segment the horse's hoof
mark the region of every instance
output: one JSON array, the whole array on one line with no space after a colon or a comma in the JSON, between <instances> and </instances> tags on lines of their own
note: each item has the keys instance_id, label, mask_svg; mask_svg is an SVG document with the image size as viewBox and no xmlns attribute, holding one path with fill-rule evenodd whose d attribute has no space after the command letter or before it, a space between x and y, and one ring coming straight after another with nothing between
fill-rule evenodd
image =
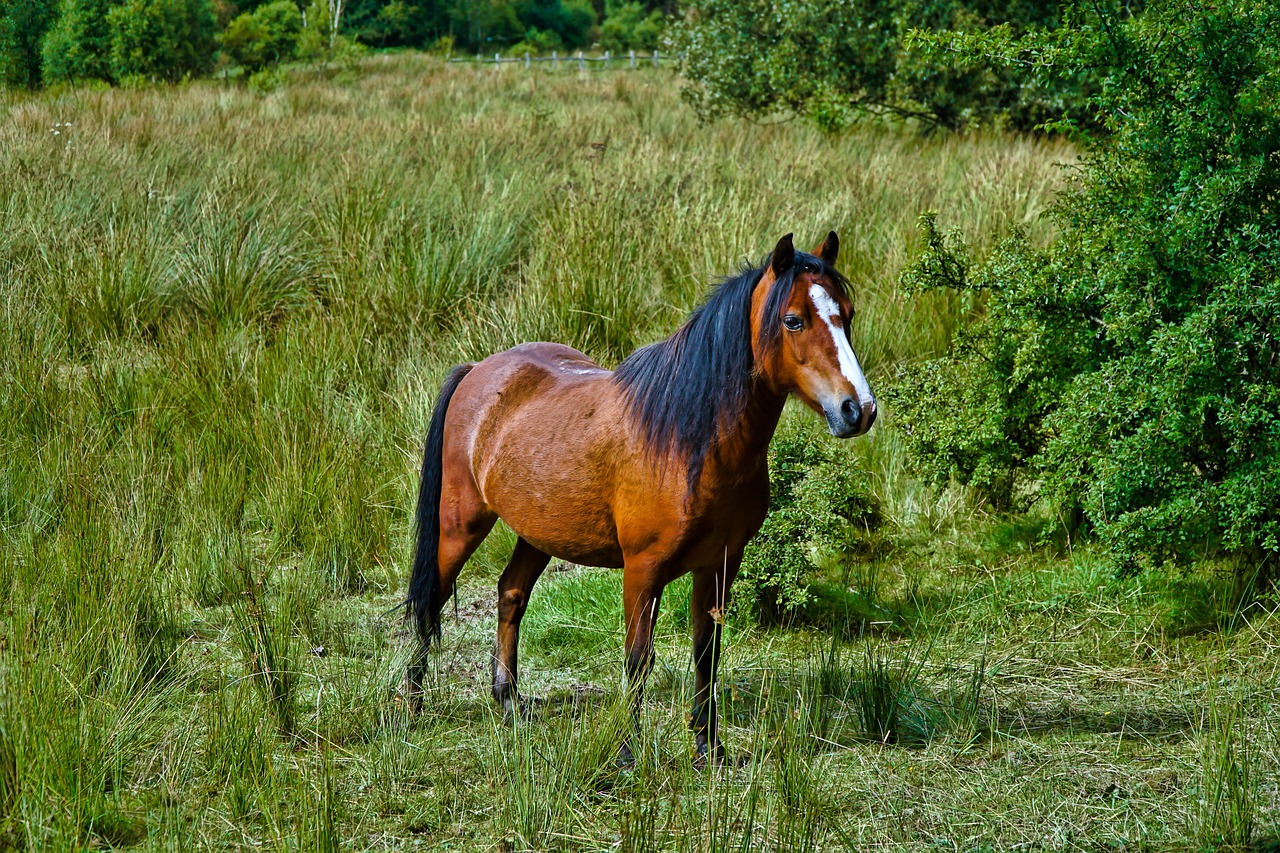
<instances>
[{"instance_id":1,"label":"horse's hoof","mask_svg":"<svg viewBox=\"0 0 1280 853\"><path fill-rule=\"evenodd\" d=\"M411 715L416 717L421 714L423 692L420 684L416 684L407 679L401 685L400 696Z\"/></svg>"},{"instance_id":2,"label":"horse's hoof","mask_svg":"<svg viewBox=\"0 0 1280 853\"><path fill-rule=\"evenodd\" d=\"M706 742L699 741L696 745L693 763L694 768L700 770L705 769L709 764L718 768L728 768L733 769L745 767L750 762L750 757L747 753L737 756L730 756L724 747L723 743L717 739L713 750Z\"/></svg>"},{"instance_id":3,"label":"horse's hoof","mask_svg":"<svg viewBox=\"0 0 1280 853\"><path fill-rule=\"evenodd\" d=\"M710 766L720 768L726 766L726 760L723 753L713 756L705 751L700 751L695 756L692 763L695 770L703 770Z\"/></svg>"},{"instance_id":4,"label":"horse's hoof","mask_svg":"<svg viewBox=\"0 0 1280 853\"><path fill-rule=\"evenodd\" d=\"M532 704L526 701L520 700L513 701L509 700L503 703L503 717L505 724L512 727L532 721L534 717Z\"/></svg>"},{"instance_id":5,"label":"horse's hoof","mask_svg":"<svg viewBox=\"0 0 1280 853\"><path fill-rule=\"evenodd\" d=\"M695 740L695 747L694 768L703 769L711 762L717 767L726 765L726 753L722 742L716 737L714 745L710 744L705 736L700 734Z\"/></svg>"}]
</instances>

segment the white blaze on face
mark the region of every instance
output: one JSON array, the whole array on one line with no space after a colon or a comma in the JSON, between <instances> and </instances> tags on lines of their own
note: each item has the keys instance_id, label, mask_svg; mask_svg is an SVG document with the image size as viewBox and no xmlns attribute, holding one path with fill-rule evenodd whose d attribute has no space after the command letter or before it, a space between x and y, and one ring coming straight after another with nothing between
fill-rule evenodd
<instances>
[{"instance_id":1,"label":"white blaze on face","mask_svg":"<svg viewBox=\"0 0 1280 853\"><path fill-rule=\"evenodd\" d=\"M859 406L864 407L875 402L874 396L858 362L846 335L836 324L833 319L841 316L840 308L824 287L817 283L810 286L809 294L817 315L824 320L833 338L842 375L853 385L857 395Z\"/></svg>"}]
</instances>

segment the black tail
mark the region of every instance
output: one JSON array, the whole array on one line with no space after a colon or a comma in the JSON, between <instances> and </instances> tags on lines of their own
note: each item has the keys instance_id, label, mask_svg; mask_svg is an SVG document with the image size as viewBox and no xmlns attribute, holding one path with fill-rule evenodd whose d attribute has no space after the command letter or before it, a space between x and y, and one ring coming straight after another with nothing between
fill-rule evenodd
<instances>
[{"instance_id":1,"label":"black tail","mask_svg":"<svg viewBox=\"0 0 1280 853\"><path fill-rule=\"evenodd\" d=\"M474 365L464 364L453 368L443 384L430 423L425 444L416 512L417 536L408 596L405 601L406 617L414 620L421 643L421 650L425 652L432 639L440 636L439 614L444 602L440 600L438 554L440 531L439 515L442 485L442 460L445 418L451 398L458 385Z\"/></svg>"}]
</instances>

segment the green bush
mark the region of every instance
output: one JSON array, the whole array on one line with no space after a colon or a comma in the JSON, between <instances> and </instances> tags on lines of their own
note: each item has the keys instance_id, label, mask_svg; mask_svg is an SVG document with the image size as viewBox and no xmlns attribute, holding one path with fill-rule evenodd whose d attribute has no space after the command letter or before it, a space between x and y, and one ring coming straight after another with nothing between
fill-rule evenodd
<instances>
[{"instance_id":1,"label":"green bush","mask_svg":"<svg viewBox=\"0 0 1280 853\"><path fill-rule=\"evenodd\" d=\"M218 39L223 50L239 65L251 73L293 58L303 31L303 17L293 0L276 0L240 16L230 22Z\"/></svg>"},{"instance_id":2,"label":"green bush","mask_svg":"<svg viewBox=\"0 0 1280 853\"><path fill-rule=\"evenodd\" d=\"M116 80L141 79L173 81L207 72L211 68L215 46L216 19L210 0L127 0L122 4L111 9L107 18L112 31L110 58L112 75Z\"/></svg>"},{"instance_id":3,"label":"green bush","mask_svg":"<svg viewBox=\"0 0 1280 853\"><path fill-rule=\"evenodd\" d=\"M1062 237L1045 251L1016 236L972 271L962 247L930 230L929 249L905 277L911 286L972 289L986 298L987 310L957 341L947 357L905 377L893 395L898 418L922 467L938 479L948 476L976 485L998 505L1016 505L1019 491L1051 501L1066 517L1083 516L1111 548L1119 571L1221 551L1240 555L1246 572L1276 562L1280 544L1280 213L1274 201L1280 192L1280 71L1280 7L1268 0L1162 5L1133 20L1116 14L1075 11L1062 31L1018 40L1005 34L936 37L931 48L1012 62L1105 69L1105 79L1095 106L1109 133L1090 142L1081 169L1054 209Z\"/></svg>"},{"instance_id":4,"label":"green bush","mask_svg":"<svg viewBox=\"0 0 1280 853\"><path fill-rule=\"evenodd\" d=\"M685 19L675 28L676 40L686 55L684 73L691 82L683 94L704 120L722 115L760 117L783 111L806 116L825 129L838 130L862 113L885 113L919 120L927 125L954 128L977 122L1001 121L1026 129L1069 112L1082 118L1092 76L1087 70L1046 87L1034 66L995 67L984 61L943 54L924 56L908 48L907 37L914 29L976 31L1000 23L1010 34L1057 24L1059 3L1046 0L756 0L688 0Z\"/></svg>"},{"instance_id":5,"label":"green bush","mask_svg":"<svg viewBox=\"0 0 1280 853\"><path fill-rule=\"evenodd\" d=\"M58 21L46 35L42 47L42 79L45 84L90 80L111 80L110 63L111 32L108 26L109 0L65 0Z\"/></svg>"},{"instance_id":6,"label":"green bush","mask_svg":"<svg viewBox=\"0 0 1280 853\"><path fill-rule=\"evenodd\" d=\"M776 436L769 451L771 484L769 514L760 530L747 547L734 591L735 607L748 612L759 624L772 625L781 623L790 614L810 601L809 579L813 568L812 553L845 553L854 549L859 532L875 528L880 522L879 507L862 472L834 464L814 436L786 428Z\"/></svg>"},{"instance_id":7,"label":"green bush","mask_svg":"<svg viewBox=\"0 0 1280 853\"><path fill-rule=\"evenodd\" d=\"M530 27L523 39L511 47L508 52L511 56L518 56L528 53L532 55L543 55L562 49L564 45L558 34L554 32Z\"/></svg>"}]
</instances>

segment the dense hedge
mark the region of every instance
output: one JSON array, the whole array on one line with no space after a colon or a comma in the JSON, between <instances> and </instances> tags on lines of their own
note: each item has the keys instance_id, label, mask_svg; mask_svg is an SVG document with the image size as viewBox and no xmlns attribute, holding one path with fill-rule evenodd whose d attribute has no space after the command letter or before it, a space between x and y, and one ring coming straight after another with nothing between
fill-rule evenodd
<instances>
[{"instance_id":1,"label":"dense hedge","mask_svg":"<svg viewBox=\"0 0 1280 853\"><path fill-rule=\"evenodd\" d=\"M997 66L976 57L924 53L911 49L908 38L914 29L981 32L997 24L1010 35L1059 25L1060 11L1058 0L687 0L685 21L677 30L677 41L686 54L687 99L704 118L726 115L760 117L782 112L803 115L834 131L866 112L888 113L947 128L997 120L1024 129L1068 115L1084 120L1086 95L1097 85L1094 73L1086 67L1048 82L1035 66Z\"/></svg>"},{"instance_id":2,"label":"dense hedge","mask_svg":"<svg viewBox=\"0 0 1280 853\"><path fill-rule=\"evenodd\" d=\"M934 476L971 483L1002 507L1044 498L1069 518L1078 516L1102 535L1122 571L1214 553L1238 554L1243 569L1273 566L1280 551L1280 210L1280 5L1273 0L1160 3L1135 20L1091 6L1073 12L1066 28L1021 39L957 34L927 39L931 50L1070 70L1081 67L1106 69L1094 105L1108 132L1089 143L1082 167L1055 210L1062 237L1046 250L1015 236L983 264L972 268L962 245L929 227L929 248L905 277L910 287L969 289L985 294L987 310L956 342L947 358L905 373L893 399L919 465Z\"/></svg>"}]
</instances>

